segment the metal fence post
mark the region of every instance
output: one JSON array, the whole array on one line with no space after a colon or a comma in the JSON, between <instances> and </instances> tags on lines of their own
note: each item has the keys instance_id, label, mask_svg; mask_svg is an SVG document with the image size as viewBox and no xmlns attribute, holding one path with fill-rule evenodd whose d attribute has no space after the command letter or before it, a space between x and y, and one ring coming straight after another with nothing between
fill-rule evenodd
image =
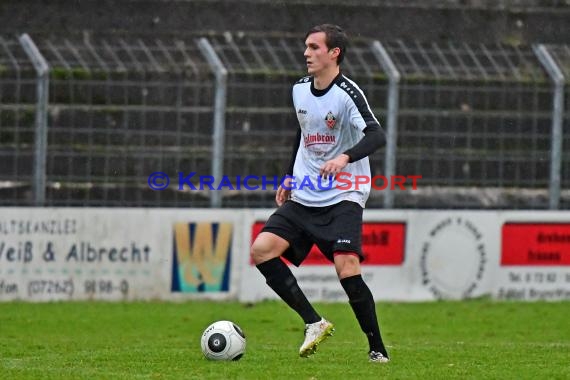
<instances>
[{"instance_id":1,"label":"metal fence post","mask_svg":"<svg viewBox=\"0 0 570 380\"><path fill-rule=\"evenodd\" d=\"M561 70L544 44L533 45L533 50L541 63L554 83L554 92L552 116L551 156L551 164L549 190L549 209L559 209L561 181L562 142L562 124L564 112L564 89L565 79Z\"/></svg>"},{"instance_id":2,"label":"metal fence post","mask_svg":"<svg viewBox=\"0 0 570 380\"><path fill-rule=\"evenodd\" d=\"M388 180L395 174L397 142L397 125L399 106L399 84L401 76L398 70L383 45L378 41L374 41L372 45L372 49L375 56L378 60L389 79L388 98L387 110L388 108L387 123L385 161L385 175ZM387 188L385 191L384 204L384 208L393 208L394 204L394 194L392 190Z\"/></svg>"},{"instance_id":3,"label":"metal fence post","mask_svg":"<svg viewBox=\"0 0 570 380\"><path fill-rule=\"evenodd\" d=\"M214 108L214 116L212 158L212 175L216 181L220 181L223 174L225 130L225 124L227 84L227 70L213 48L209 41L205 38L200 38L198 45L201 52L208 62L215 74L216 82ZM222 203L221 192L215 190L211 192L210 203L210 207L221 207Z\"/></svg>"},{"instance_id":4,"label":"metal fence post","mask_svg":"<svg viewBox=\"0 0 570 380\"><path fill-rule=\"evenodd\" d=\"M36 85L37 98L35 120L35 139L34 162L34 175L33 188L34 204L37 206L43 206L45 202L46 172L47 144L47 114L49 98L49 65L31 38L28 34L24 34L19 37L19 41L33 65L37 74L37 87Z\"/></svg>"}]
</instances>

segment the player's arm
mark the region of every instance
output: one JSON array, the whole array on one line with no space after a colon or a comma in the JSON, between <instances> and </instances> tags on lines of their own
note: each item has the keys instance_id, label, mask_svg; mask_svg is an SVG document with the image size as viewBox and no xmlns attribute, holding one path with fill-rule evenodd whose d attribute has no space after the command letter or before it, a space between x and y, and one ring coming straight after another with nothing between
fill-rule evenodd
<instances>
[{"instance_id":1,"label":"player's arm","mask_svg":"<svg viewBox=\"0 0 570 380\"><path fill-rule=\"evenodd\" d=\"M298 150L300 146L301 136L301 128L298 128L296 134L292 152L289 165L287 171L286 170L286 175L292 176L293 174L294 166Z\"/></svg>"},{"instance_id":2,"label":"player's arm","mask_svg":"<svg viewBox=\"0 0 570 380\"><path fill-rule=\"evenodd\" d=\"M375 151L385 145L386 141L384 131L377 122L368 126L363 130L364 136L356 145L344 152L349 158L348 163L355 162L374 153Z\"/></svg>"},{"instance_id":3,"label":"player's arm","mask_svg":"<svg viewBox=\"0 0 570 380\"><path fill-rule=\"evenodd\" d=\"M386 143L385 133L379 122L373 113L364 94L357 86L353 84L354 88L354 94L350 99L347 104L349 110L351 123L353 127L361 130L365 135L357 144L343 153L349 156L349 163L355 162L369 156ZM349 94L353 94L352 89Z\"/></svg>"},{"instance_id":4,"label":"player's arm","mask_svg":"<svg viewBox=\"0 0 570 380\"><path fill-rule=\"evenodd\" d=\"M301 136L301 130L302 129L298 128L296 135L289 166L286 172L286 176L288 176L284 181L282 185L280 185L277 191L275 199L278 206L281 206L284 202L290 198L291 192L291 185L295 161L300 144Z\"/></svg>"}]
</instances>

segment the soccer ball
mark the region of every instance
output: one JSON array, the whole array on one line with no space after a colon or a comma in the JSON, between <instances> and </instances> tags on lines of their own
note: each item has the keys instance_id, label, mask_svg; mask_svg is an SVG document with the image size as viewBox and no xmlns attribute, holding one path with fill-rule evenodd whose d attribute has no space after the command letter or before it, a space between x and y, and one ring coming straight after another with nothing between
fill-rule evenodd
<instances>
[{"instance_id":1,"label":"soccer ball","mask_svg":"<svg viewBox=\"0 0 570 380\"><path fill-rule=\"evenodd\" d=\"M246 346L246 341L245 336L241 328L231 321L222 320L213 323L205 329L201 339L201 349L206 358L213 360L227 361L232 360L240 360L244 353Z\"/></svg>"}]
</instances>

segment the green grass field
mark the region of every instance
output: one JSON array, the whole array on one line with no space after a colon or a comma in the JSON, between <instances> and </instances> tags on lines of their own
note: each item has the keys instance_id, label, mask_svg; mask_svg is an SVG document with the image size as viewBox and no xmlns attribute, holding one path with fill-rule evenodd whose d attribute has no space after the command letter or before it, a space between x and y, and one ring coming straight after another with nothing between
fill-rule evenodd
<instances>
[{"instance_id":1,"label":"green grass field","mask_svg":"<svg viewBox=\"0 0 570 380\"><path fill-rule=\"evenodd\" d=\"M399 303L379 303L377 307L383 331L392 359L388 365L367 363L366 340L347 304L317 304L317 309L336 324L336 334L321 345L316 355L307 359L299 358L297 353L303 334L303 322L281 302L265 302L253 305L207 302L165 303L156 302L142 303L52 303L46 304L0 303L0 379L316 379L452 379L570 379L570 303L501 303L484 300L466 302ZM246 335L248 347L243 360L236 362L210 362L203 357L200 348L200 335L209 322L229 318L242 327Z\"/></svg>"}]
</instances>

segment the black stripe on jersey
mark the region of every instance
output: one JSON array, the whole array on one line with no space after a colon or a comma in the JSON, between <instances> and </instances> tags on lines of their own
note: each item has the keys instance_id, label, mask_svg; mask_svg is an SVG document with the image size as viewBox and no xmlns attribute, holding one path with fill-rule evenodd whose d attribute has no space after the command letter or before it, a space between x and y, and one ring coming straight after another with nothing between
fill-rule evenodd
<instances>
[{"instance_id":1,"label":"black stripe on jersey","mask_svg":"<svg viewBox=\"0 0 570 380\"><path fill-rule=\"evenodd\" d=\"M364 95L361 90L357 88L351 80L347 78L343 75L336 78L335 84L345 91L355 104L358 110L362 116L367 126L376 125L380 127L380 125L378 121L373 114L368 104Z\"/></svg>"}]
</instances>

